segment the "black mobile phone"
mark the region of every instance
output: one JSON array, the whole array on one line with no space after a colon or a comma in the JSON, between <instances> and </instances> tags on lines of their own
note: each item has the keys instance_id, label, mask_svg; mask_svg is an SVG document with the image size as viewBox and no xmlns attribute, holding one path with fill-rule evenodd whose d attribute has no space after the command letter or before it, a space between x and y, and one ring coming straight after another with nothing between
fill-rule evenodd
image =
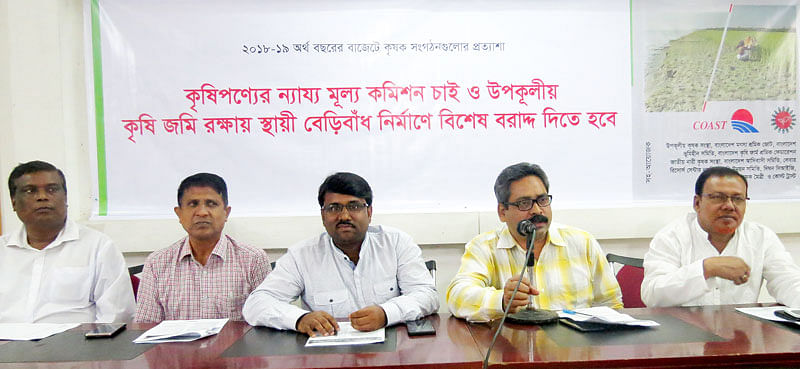
<instances>
[{"instance_id":1,"label":"black mobile phone","mask_svg":"<svg viewBox=\"0 0 800 369\"><path fill-rule=\"evenodd\" d=\"M788 308L783 311L786 313L786 314L791 316L798 320L800 320L800 309L792 309Z\"/></svg>"},{"instance_id":2,"label":"black mobile phone","mask_svg":"<svg viewBox=\"0 0 800 369\"><path fill-rule=\"evenodd\" d=\"M580 321L576 321L569 319L559 319L559 322L569 327L577 330L583 332L594 332L603 331L609 329L609 325L608 324L588 322Z\"/></svg>"},{"instance_id":3,"label":"black mobile phone","mask_svg":"<svg viewBox=\"0 0 800 369\"><path fill-rule=\"evenodd\" d=\"M113 324L96 324L93 329L85 333L85 338L109 338L113 337L118 334L125 329L126 325L125 323L115 323Z\"/></svg>"},{"instance_id":4,"label":"black mobile phone","mask_svg":"<svg viewBox=\"0 0 800 369\"><path fill-rule=\"evenodd\" d=\"M800 310L794 309L786 309L784 310L777 310L773 313L779 317L787 320L796 322L800 322Z\"/></svg>"},{"instance_id":5,"label":"black mobile phone","mask_svg":"<svg viewBox=\"0 0 800 369\"><path fill-rule=\"evenodd\" d=\"M435 329L432 324L430 320L424 319L418 319L420 320L409 321L405 322L409 337L410 336L431 335L436 333Z\"/></svg>"}]
</instances>

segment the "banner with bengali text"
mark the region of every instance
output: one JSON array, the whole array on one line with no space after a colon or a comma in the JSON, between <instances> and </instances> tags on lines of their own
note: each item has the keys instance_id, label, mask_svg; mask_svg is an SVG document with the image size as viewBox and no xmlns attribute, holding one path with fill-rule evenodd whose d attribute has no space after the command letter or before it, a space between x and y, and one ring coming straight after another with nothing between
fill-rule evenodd
<instances>
[{"instance_id":1,"label":"banner with bengali text","mask_svg":"<svg viewBox=\"0 0 800 369\"><path fill-rule=\"evenodd\" d=\"M316 189L326 176L337 171L352 171L366 178L374 190L376 211L402 213L484 211L496 208L492 184L503 167L522 161L539 163L549 174L554 203L561 208L610 207L654 200L686 201L699 171L714 164L734 167L749 177L753 199L786 199L800 196L797 174L797 66L796 1L744 2L560 1L311 1L165 1L85 0L87 16L86 46L89 69L92 160L96 165L95 216L138 217L171 216L179 180L198 172L214 172L226 179L235 215L305 215L317 213Z\"/></svg>"}]
</instances>

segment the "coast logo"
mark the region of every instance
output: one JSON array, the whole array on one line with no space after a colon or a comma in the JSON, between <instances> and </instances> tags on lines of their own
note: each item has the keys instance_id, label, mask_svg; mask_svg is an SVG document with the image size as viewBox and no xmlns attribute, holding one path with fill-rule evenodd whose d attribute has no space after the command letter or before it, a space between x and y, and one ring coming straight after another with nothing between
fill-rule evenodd
<instances>
[{"instance_id":1,"label":"coast logo","mask_svg":"<svg viewBox=\"0 0 800 369\"><path fill-rule=\"evenodd\" d=\"M773 128L781 133L786 133L794 127L795 123L795 116L793 112L790 108L786 107L781 107L776 110L772 115L772 124Z\"/></svg>"},{"instance_id":2,"label":"coast logo","mask_svg":"<svg viewBox=\"0 0 800 369\"><path fill-rule=\"evenodd\" d=\"M732 114L731 121L731 127L735 130L741 133L758 133L759 131L754 127L753 122L753 116L748 110L744 109L739 109Z\"/></svg>"}]
</instances>

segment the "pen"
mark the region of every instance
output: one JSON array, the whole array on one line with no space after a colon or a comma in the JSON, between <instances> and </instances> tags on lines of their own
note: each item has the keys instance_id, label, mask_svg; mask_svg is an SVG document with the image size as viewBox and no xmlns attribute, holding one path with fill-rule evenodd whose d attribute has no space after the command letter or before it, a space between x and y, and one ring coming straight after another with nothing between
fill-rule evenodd
<instances>
[{"instance_id":1,"label":"pen","mask_svg":"<svg viewBox=\"0 0 800 369\"><path fill-rule=\"evenodd\" d=\"M588 314L568 309L564 308L566 309L562 309L563 312L568 314L575 315L582 315L592 317L594 317L590 314Z\"/></svg>"}]
</instances>

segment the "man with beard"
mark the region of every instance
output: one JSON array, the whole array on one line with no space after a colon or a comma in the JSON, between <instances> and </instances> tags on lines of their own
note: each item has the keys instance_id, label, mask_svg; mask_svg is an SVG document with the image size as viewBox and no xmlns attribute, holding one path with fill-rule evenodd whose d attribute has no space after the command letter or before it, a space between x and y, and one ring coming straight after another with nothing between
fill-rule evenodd
<instances>
[{"instance_id":1,"label":"man with beard","mask_svg":"<svg viewBox=\"0 0 800 369\"><path fill-rule=\"evenodd\" d=\"M250 325L263 325L284 330L294 330L311 335L333 335L340 328L335 318L348 318L353 328L364 332L406 321L414 320L437 311L439 304L434 282L423 261L420 249L406 233L384 226L370 226L372 211L372 192L368 183L361 177L352 173L336 173L326 178L318 190L318 197L325 233L290 247L285 255L278 260L276 268L249 296L244 306L243 315ZM290 303L298 298L302 297L303 309Z\"/></svg>"},{"instance_id":2,"label":"man with beard","mask_svg":"<svg viewBox=\"0 0 800 369\"><path fill-rule=\"evenodd\" d=\"M644 259L645 274L641 289L642 299L648 306L707 305L753 303L757 302L762 284L766 281L767 290L781 304L800 308L800 270L775 233L762 225L743 220L746 208L748 185L745 177L733 169L725 167L711 167L701 173L695 184L694 212L668 225L656 234Z\"/></svg>"},{"instance_id":3,"label":"man with beard","mask_svg":"<svg viewBox=\"0 0 800 369\"><path fill-rule=\"evenodd\" d=\"M505 168L496 179L494 190L498 202L497 211L500 219L503 223L500 227L477 236L466 245L460 268L448 287L447 300L450 310L455 316L478 322L490 321L501 317L505 308L510 304L512 314L528 305L529 295L538 295L534 300L535 308L550 309L571 309L602 305L622 309L621 291L613 273L597 241L587 232L571 227L551 222L552 214L548 180L546 174L538 165L523 162ZM532 252L536 259L535 272L535 285L524 276L514 300L510 300L521 271L525 268L526 238L518 232L517 225L524 220L530 220L536 228Z\"/></svg>"}]
</instances>

